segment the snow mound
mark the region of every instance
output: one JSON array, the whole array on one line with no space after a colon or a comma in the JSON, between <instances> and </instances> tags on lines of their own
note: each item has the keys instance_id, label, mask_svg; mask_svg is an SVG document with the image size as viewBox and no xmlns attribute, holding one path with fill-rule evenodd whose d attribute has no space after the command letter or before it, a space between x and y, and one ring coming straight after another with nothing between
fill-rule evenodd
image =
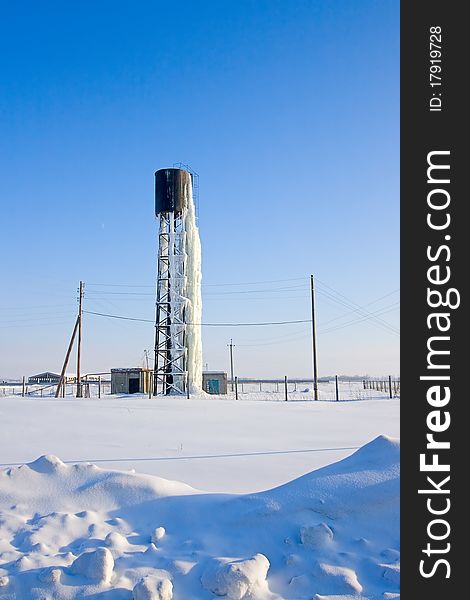
<instances>
[{"instance_id":1,"label":"snow mound","mask_svg":"<svg viewBox=\"0 0 470 600\"><path fill-rule=\"evenodd\" d=\"M223 597L227 600L290 600L379 598L399 593L399 444L394 440L381 436L343 460L312 472L271 490L247 495L204 493L184 484L152 476L102 469L92 465L70 465L50 456L44 456L29 464L0 471L0 599L25 598L59 598L67 600L104 595L117 599L152 600L169 600L174 596L194 600Z\"/></svg>"},{"instance_id":2,"label":"snow mound","mask_svg":"<svg viewBox=\"0 0 470 600\"><path fill-rule=\"evenodd\" d=\"M61 573L60 569L54 568L47 568L40 572L39 576L39 580L44 583L49 584L56 584L60 581Z\"/></svg>"},{"instance_id":3,"label":"snow mound","mask_svg":"<svg viewBox=\"0 0 470 600\"><path fill-rule=\"evenodd\" d=\"M164 527L157 527L152 534L151 538L151 542L157 546L158 546L158 542L164 537L166 532L165 531Z\"/></svg>"},{"instance_id":4,"label":"snow mound","mask_svg":"<svg viewBox=\"0 0 470 600\"><path fill-rule=\"evenodd\" d=\"M121 551L127 544L127 540L124 536L117 532L112 531L106 536L104 541L105 545L111 549L111 550L116 549L114 550Z\"/></svg>"},{"instance_id":5,"label":"snow mound","mask_svg":"<svg viewBox=\"0 0 470 600\"><path fill-rule=\"evenodd\" d=\"M57 457L53 455L43 455L31 463L26 464L30 469L39 473L55 473L60 469L66 467L65 463L64 463Z\"/></svg>"},{"instance_id":6,"label":"snow mound","mask_svg":"<svg viewBox=\"0 0 470 600\"><path fill-rule=\"evenodd\" d=\"M109 583L113 572L114 564L114 559L109 549L105 548L97 548L96 550L84 553L77 558L72 564L70 568L73 574L81 575L89 579L98 583Z\"/></svg>"},{"instance_id":7,"label":"snow mound","mask_svg":"<svg viewBox=\"0 0 470 600\"><path fill-rule=\"evenodd\" d=\"M171 582L168 578L159 578L150 576L146 576L137 583L133 589L133 600L172 600L173 596L173 586Z\"/></svg>"},{"instance_id":8,"label":"snow mound","mask_svg":"<svg viewBox=\"0 0 470 600\"><path fill-rule=\"evenodd\" d=\"M345 567L322 563L318 563L314 571L314 575L318 586L336 594L360 594L363 590L363 586L359 583L356 572L352 569Z\"/></svg>"},{"instance_id":9,"label":"snow mound","mask_svg":"<svg viewBox=\"0 0 470 600\"><path fill-rule=\"evenodd\" d=\"M204 572L201 579L204 588L218 596L223 596L230 600L242 600L257 585L261 585L265 582L270 565L268 560L263 554L257 554L251 558L246 560L239 560L227 562L215 561Z\"/></svg>"},{"instance_id":10,"label":"snow mound","mask_svg":"<svg viewBox=\"0 0 470 600\"><path fill-rule=\"evenodd\" d=\"M303 545L312 548L323 548L333 541L334 534L330 527L326 524L322 522L314 526L302 527L300 531L300 538Z\"/></svg>"},{"instance_id":11,"label":"snow mound","mask_svg":"<svg viewBox=\"0 0 470 600\"><path fill-rule=\"evenodd\" d=\"M398 440L384 436L380 436L359 449L352 455L338 462L312 472L284 485L259 495L277 502L283 511L289 506L291 510L301 510L308 500L309 508L333 519L341 517L364 514L364 495L367 494L368 511L393 513L394 519L398 520L398 511L392 511L391 507L396 507L399 499L399 468L400 448Z\"/></svg>"},{"instance_id":12,"label":"snow mound","mask_svg":"<svg viewBox=\"0 0 470 600\"><path fill-rule=\"evenodd\" d=\"M383 578L388 581L392 583L394 586L398 586L400 582L400 564L383 564L385 565L380 565L383 569Z\"/></svg>"}]
</instances>

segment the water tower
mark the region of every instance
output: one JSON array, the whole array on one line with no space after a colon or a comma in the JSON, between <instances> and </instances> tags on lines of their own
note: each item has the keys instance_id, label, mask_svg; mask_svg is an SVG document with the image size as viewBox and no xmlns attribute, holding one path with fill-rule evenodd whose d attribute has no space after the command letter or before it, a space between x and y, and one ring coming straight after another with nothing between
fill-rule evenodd
<instances>
[{"instance_id":1,"label":"water tower","mask_svg":"<svg viewBox=\"0 0 470 600\"><path fill-rule=\"evenodd\" d=\"M201 291L201 249L195 214L193 197L194 177L188 170L177 168L159 169L155 174L155 213L159 222L156 299L154 394L177 395L196 393L202 389L201 314L202 310Z\"/></svg>"}]
</instances>

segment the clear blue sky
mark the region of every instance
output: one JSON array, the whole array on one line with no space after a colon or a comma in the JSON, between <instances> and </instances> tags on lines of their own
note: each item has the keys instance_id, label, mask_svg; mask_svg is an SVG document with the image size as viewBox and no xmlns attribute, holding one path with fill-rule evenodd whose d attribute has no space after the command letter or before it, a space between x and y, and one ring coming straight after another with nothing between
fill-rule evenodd
<instances>
[{"instance_id":1,"label":"clear blue sky","mask_svg":"<svg viewBox=\"0 0 470 600\"><path fill-rule=\"evenodd\" d=\"M157 243L153 199L153 172L179 161L189 164L200 176L199 225L203 242L204 322L309 319L308 277L313 271L318 279L317 311L320 374L345 373L398 374L399 226L399 2L395 0L302 0L158 1L47 1L3 3L0 28L1 216L0 378L60 369L76 313L76 289L80 278L86 282L85 309L153 319ZM204 328L204 359L211 369L228 369L228 339L234 338L237 373L241 376L308 376L312 370L309 324L259 328ZM83 368L87 372L141 364L144 349L153 347L153 324L125 322L85 315ZM95 284L122 284L141 287L115 287Z\"/></svg>"}]
</instances>

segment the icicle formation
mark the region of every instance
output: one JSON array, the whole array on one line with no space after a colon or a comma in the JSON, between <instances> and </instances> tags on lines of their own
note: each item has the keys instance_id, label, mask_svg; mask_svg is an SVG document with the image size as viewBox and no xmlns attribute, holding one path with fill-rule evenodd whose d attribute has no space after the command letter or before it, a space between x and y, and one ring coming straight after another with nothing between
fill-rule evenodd
<instances>
[{"instance_id":1,"label":"icicle formation","mask_svg":"<svg viewBox=\"0 0 470 600\"><path fill-rule=\"evenodd\" d=\"M186 331L188 352L187 359L187 367L190 393L200 393L202 389L202 348L201 331L202 309L201 281L202 277L201 268L201 246L198 228L196 222L195 208L192 193L192 185L187 185L187 210L185 216L186 244L187 259L186 268L186 286L185 295L188 300L186 311L186 319L187 327Z\"/></svg>"}]
</instances>

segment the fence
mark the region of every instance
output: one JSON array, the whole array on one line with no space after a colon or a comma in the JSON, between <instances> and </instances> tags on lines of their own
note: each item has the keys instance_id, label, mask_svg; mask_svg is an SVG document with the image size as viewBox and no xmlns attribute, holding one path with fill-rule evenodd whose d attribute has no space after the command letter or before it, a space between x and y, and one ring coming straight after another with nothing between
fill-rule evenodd
<instances>
[{"instance_id":1,"label":"fence","mask_svg":"<svg viewBox=\"0 0 470 600\"><path fill-rule=\"evenodd\" d=\"M229 391L228 396L240 400L255 400L302 401L313 400L313 380L290 380L286 377L278 380L250 380L235 378L233 386L229 380ZM318 383L318 396L320 401L346 401L395 398L400 398L400 379L374 380L370 379L360 380L347 380L339 377L335 377L327 380L322 379Z\"/></svg>"},{"instance_id":2,"label":"fence","mask_svg":"<svg viewBox=\"0 0 470 600\"><path fill-rule=\"evenodd\" d=\"M9 396L44 397L55 397L57 387L57 383L47 385L33 384L25 384L24 389L22 384L0 384L0 395ZM106 380L94 381L83 381L81 385L83 397L94 398L111 394L111 384L110 380ZM75 382L68 381L65 385L61 387L60 398L67 397L72 397L76 396L76 391L77 387Z\"/></svg>"},{"instance_id":3,"label":"fence","mask_svg":"<svg viewBox=\"0 0 470 600\"><path fill-rule=\"evenodd\" d=\"M228 382L228 393L220 398L242 400L265 401L313 401L313 381L306 379L296 379L290 380L285 377L277 380L234 379L233 386L231 381ZM327 380L322 378L318 383L318 395L320 401L351 401L396 398L400 398L400 379L391 377L375 379L353 380L347 380L338 376ZM25 385L24 390L21 383L16 385L10 384L0 385L0 395L15 395L33 397L54 398L57 384L51 384L46 386L36 385ZM111 381L107 379L96 380L84 379L82 383L82 396L99 399L111 395ZM69 381L61 390L61 397L71 398L76 396L76 382Z\"/></svg>"}]
</instances>

